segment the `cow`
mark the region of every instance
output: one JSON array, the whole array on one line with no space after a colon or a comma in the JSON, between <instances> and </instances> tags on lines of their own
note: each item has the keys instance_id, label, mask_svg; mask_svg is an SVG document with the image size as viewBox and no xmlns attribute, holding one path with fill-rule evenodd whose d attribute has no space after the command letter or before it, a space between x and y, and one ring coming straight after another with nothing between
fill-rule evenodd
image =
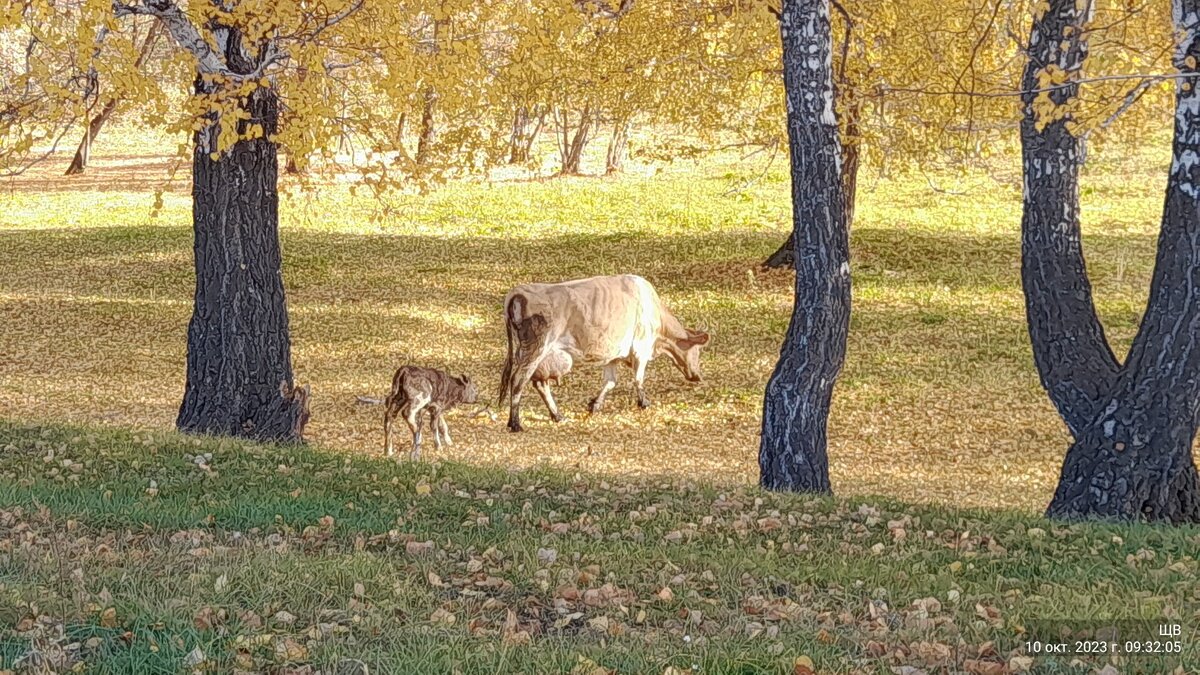
<instances>
[{"instance_id":1,"label":"cow","mask_svg":"<svg viewBox=\"0 0 1200 675\"><path fill-rule=\"evenodd\" d=\"M504 299L504 318L508 343L508 350L502 374L499 405L508 397L510 404L508 430L521 432L520 405L523 390L543 361L560 353L579 363L598 365L603 368L603 383L599 392L589 403L589 412L596 413L602 409L606 395L616 384L618 364L625 364L634 371L636 397L639 408L647 408L650 403L643 387L646 365L659 354L666 354L689 383L701 382L700 351L710 340L708 333L687 328L664 306L651 283L635 274L589 278L553 284L530 283L517 286ZM561 419L548 398L547 404L556 420Z\"/></svg>"}]
</instances>

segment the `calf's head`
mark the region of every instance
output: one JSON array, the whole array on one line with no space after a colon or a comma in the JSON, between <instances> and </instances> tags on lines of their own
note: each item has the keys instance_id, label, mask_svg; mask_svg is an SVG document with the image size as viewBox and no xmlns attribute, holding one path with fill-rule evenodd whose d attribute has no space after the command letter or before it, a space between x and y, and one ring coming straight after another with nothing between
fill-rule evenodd
<instances>
[{"instance_id":1,"label":"calf's head","mask_svg":"<svg viewBox=\"0 0 1200 675\"><path fill-rule=\"evenodd\" d=\"M476 386L466 374L453 379L462 387L462 402L470 404L478 403L478 392Z\"/></svg>"},{"instance_id":2,"label":"calf's head","mask_svg":"<svg viewBox=\"0 0 1200 675\"><path fill-rule=\"evenodd\" d=\"M687 338L669 338L660 342L660 351L668 355L673 363L681 372L688 382L699 383L702 379L702 374L700 366L700 354L701 348L708 344L710 337L708 333L687 329Z\"/></svg>"}]
</instances>

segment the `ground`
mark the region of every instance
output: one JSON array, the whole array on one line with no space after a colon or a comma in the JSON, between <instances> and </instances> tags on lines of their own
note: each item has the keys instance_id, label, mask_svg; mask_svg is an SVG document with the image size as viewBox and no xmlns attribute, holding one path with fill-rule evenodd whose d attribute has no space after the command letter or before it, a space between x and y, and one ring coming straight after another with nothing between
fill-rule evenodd
<instances>
[{"instance_id":1,"label":"ground","mask_svg":"<svg viewBox=\"0 0 1200 675\"><path fill-rule=\"evenodd\" d=\"M514 472L441 462L393 463L379 457L315 447L266 446L156 432L0 422L0 672L263 672L277 675L395 673L570 673L574 675L721 673L840 673L1005 675L1009 673L1193 673L1200 669L1200 586L1196 582L1200 532L1193 528L1053 523L1019 512L906 505L892 500L811 498L687 479L609 477L544 469ZM1038 639L1057 644L1062 633L1108 626L1122 631L1117 650L1136 640L1160 653L1123 656L1081 654L1070 639L1067 655L1026 647ZM1178 641L1158 637L1159 624L1181 625Z\"/></svg>"},{"instance_id":2,"label":"ground","mask_svg":"<svg viewBox=\"0 0 1200 675\"><path fill-rule=\"evenodd\" d=\"M391 195L382 200L342 183L313 177L310 192L288 178L280 213L296 377L314 389L310 438L325 447L366 456L382 453L381 408L357 403L357 397L382 398L397 365L413 363L469 373L494 398L505 347L500 302L513 284L629 272L647 277L683 322L713 333L703 359L706 383L690 387L664 359L653 364L647 381L653 408L637 410L627 370L603 414L589 417L584 408L600 382L599 371L579 368L559 394L568 422L554 426L531 396L526 434L507 434L502 421L459 414L450 418L455 445L429 457L502 467L546 466L600 473L705 477L741 486L756 481L761 397L789 319L793 276L758 268L790 228L788 185L781 160L762 175L763 162L725 155L654 166L636 164L627 176L535 179L511 171L490 181L457 181L422 194ZM996 158L988 172L865 171L852 238L854 304L847 366L836 390L829 436L833 489L840 495L882 495L906 501L1041 511L1051 496L1069 436L1039 387L1024 326L1019 277L1019 163ZM172 425L183 390L185 336L193 287L187 163L167 184L177 140L116 128L99 139L88 174L65 179L66 154L0 185L0 418L165 429ZM1123 354L1145 300L1169 152L1164 141L1143 148L1094 152L1084 182L1086 249L1105 325Z\"/></svg>"}]
</instances>

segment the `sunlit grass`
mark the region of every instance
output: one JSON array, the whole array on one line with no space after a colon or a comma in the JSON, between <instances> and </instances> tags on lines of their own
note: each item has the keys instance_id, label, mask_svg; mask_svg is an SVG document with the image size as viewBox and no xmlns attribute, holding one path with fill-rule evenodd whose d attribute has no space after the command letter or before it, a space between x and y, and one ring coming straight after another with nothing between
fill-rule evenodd
<instances>
[{"instance_id":1,"label":"sunlit grass","mask_svg":"<svg viewBox=\"0 0 1200 675\"><path fill-rule=\"evenodd\" d=\"M637 411L626 372L607 413L590 418L582 410L599 382L598 371L581 369L571 375L559 398L570 421L552 426L538 405L528 405L528 433L509 436L500 423L457 416L451 422L456 445L436 457L506 467L541 465L605 472L706 476L737 483L756 481L760 399L790 315L792 276L758 268L790 229L789 188L782 161L756 181L763 165L726 156L653 167L637 166L626 176L528 180L511 170L493 180L458 181L428 192L389 195L384 201L317 178L307 192L286 178L281 223L297 378L314 386L312 440L350 453L380 452L380 409L356 403L357 396L381 397L395 367L406 361L468 372L493 395L505 344L499 320L502 295L514 284L632 271L651 280L678 316L715 334L703 360L708 380L700 388L688 387L667 363L654 363L647 381L653 408ZM852 237L855 302L847 364L835 396L829 446L834 489L841 494L880 494L906 500L1041 510L1051 495L1068 437L1038 384L1029 351L1019 279L1020 178L1014 162L961 176L865 172ZM174 160L116 132L84 177L61 178L66 156L0 188L0 417L169 428L183 388L185 334L192 293L190 210L186 164L165 191L162 211L152 216L155 195ZM1084 186L1086 247L1099 307L1120 354L1132 336L1144 302L1160 210L1166 147L1160 141L1133 152L1113 148L1091 158Z\"/></svg>"}]
</instances>

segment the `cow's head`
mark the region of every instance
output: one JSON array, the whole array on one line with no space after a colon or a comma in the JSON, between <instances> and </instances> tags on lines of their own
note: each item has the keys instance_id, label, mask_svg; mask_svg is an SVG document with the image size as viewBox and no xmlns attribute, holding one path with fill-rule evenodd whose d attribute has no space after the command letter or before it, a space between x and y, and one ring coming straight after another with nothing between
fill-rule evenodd
<instances>
[{"instance_id":1,"label":"cow's head","mask_svg":"<svg viewBox=\"0 0 1200 675\"><path fill-rule=\"evenodd\" d=\"M469 404L478 403L478 392L476 387L469 377L465 374L458 377L454 378L459 385L463 388L463 402Z\"/></svg>"},{"instance_id":2,"label":"cow's head","mask_svg":"<svg viewBox=\"0 0 1200 675\"><path fill-rule=\"evenodd\" d=\"M660 349L669 356L671 360L681 372L687 381L697 383L702 380L702 374L700 366L700 351L702 347L708 344L710 338L709 333L687 329L687 338L668 338L660 343Z\"/></svg>"}]
</instances>

